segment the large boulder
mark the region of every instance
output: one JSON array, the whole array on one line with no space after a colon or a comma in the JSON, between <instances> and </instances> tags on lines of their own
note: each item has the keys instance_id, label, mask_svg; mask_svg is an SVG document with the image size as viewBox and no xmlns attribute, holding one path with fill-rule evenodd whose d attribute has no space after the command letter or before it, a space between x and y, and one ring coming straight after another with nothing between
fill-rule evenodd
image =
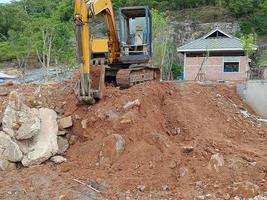
<instances>
[{"instance_id":1,"label":"large boulder","mask_svg":"<svg viewBox=\"0 0 267 200\"><path fill-rule=\"evenodd\" d=\"M8 105L5 110L2 122L3 126L3 131L13 138L15 137L18 140L23 140L32 138L35 135L40 131L40 123L39 114L37 109L32 109L25 105L23 102L22 96L20 95L15 91L14 91L10 93Z\"/></svg>"},{"instance_id":2,"label":"large boulder","mask_svg":"<svg viewBox=\"0 0 267 200\"><path fill-rule=\"evenodd\" d=\"M41 108L40 110L39 108L39 116L41 123L40 130L38 134L34 137L32 142L30 145L28 154L25 155L22 160L22 164L25 166L37 165L47 160L52 156L56 154L58 150L57 139L58 127L57 120L57 116L56 112L50 109L45 108Z\"/></svg>"},{"instance_id":3,"label":"large boulder","mask_svg":"<svg viewBox=\"0 0 267 200\"><path fill-rule=\"evenodd\" d=\"M10 136L2 132L0 132L0 159L5 160L12 162L17 162L21 161L23 156L21 151L20 151L19 147L16 143L12 141Z\"/></svg>"}]
</instances>

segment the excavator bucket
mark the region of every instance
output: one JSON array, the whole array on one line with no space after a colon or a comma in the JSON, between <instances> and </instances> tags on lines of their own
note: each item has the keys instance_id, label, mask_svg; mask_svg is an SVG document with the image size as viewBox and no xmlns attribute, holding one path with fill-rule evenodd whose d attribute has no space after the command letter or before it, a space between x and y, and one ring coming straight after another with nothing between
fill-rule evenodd
<instances>
[{"instance_id":1,"label":"excavator bucket","mask_svg":"<svg viewBox=\"0 0 267 200\"><path fill-rule=\"evenodd\" d=\"M95 66L91 68L90 74L80 74L80 78L76 83L75 89L75 93L79 102L89 104L95 104L97 100L103 99L103 95L105 86L105 66L101 65L99 66Z\"/></svg>"}]
</instances>

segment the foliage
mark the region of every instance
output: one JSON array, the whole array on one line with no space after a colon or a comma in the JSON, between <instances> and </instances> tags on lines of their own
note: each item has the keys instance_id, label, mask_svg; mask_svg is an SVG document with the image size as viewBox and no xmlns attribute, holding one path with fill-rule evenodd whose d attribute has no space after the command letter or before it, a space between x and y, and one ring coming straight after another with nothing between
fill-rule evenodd
<instances>
[{"instance_id":1,"label":"foliage","mask_svg":"<svg viewBox=\"0 0 267 200\"><path fill-rule=\"evenodd\" d=\"M172 67L172 71L174 79L178 79L178 78L183 72L183 66L178 64L173 64Z\"/></svg>"},{"instance_id":2,"label":"foliage","mask_svg":"<svg viewBox=\"0 0 267 200\"><path fill-rule=\"evenodd\" d=\"M254 33L253 33L246 35L242 35L240 39L241 39L242 44L243 48L244 49L246 54L248 57L252 55L255 51L256 50L254 45L256 44L257 39L257 35Z\"/></svg>"}]
</instances>

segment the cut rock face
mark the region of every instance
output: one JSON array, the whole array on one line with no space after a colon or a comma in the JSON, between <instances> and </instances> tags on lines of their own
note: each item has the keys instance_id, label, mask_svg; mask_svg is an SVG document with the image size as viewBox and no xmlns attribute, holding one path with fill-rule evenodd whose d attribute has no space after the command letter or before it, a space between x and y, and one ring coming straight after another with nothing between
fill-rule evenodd
<instances>
[{"instance_id":1,"label":"cut rock face","mask_svg":"<svg viewBox=\"0 0 267 200\"><path fill-rule=\"evenodd\" d=\"M39 111L39 115L41 122L41 129L39 133L33 138L33 143L30 145L30 149L28 154L23 157L22 164L25 166L37 165L47 160L52 156L56 154L58 150L57 139L58 125L56 119L57 119L57 115L55 111L51 110L52 109L41 108Z\"/></svg>"}]
</instances>

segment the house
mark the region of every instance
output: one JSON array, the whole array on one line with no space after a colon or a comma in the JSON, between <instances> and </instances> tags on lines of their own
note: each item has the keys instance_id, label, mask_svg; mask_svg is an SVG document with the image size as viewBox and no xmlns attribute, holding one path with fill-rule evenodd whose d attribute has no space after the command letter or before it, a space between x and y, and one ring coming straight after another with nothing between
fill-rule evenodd
<instances>
[{"instance_id":1,"label":"house","mask_svg":"<svg viewBox=\"0 0 267 200\"><path fill-rule=\"evenodd\" d=\"M237 38L219 29L215 29L204 36L200 38L182 46L177 49L178 52L184 54L184 80L210 80L215 81L220 80L239 81L247 79L247 73L249 70L249 64L250 60L245 54L241 41Z\"/></svg>"}]
</instances>

